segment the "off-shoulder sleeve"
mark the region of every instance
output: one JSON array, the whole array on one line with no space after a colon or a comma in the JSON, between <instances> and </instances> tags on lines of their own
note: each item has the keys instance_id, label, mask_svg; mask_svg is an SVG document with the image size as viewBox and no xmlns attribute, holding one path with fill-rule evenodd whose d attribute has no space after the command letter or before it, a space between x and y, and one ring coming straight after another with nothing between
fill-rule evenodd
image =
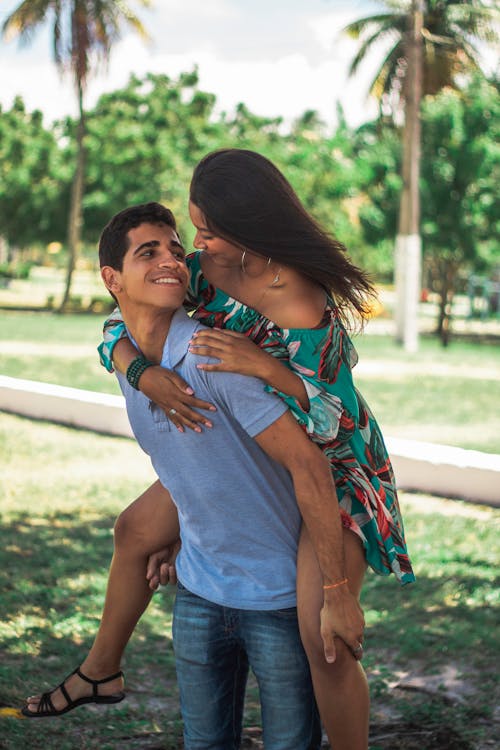
<instances>
[{"instance_id":1,"label":"off-shoulder sleeve","mask_svg":"<svg viewBox=\"0 0 500 750\"><path fill-rule=\"evenodd\" d=\"M323 444L329 442L342 435L340 429L343 413L343 404L340 398L318 387L307 378L300 374L296 373L301 377L309 399L309 410L305 411L297 400L293 397L266 385L266 390L277 394L287 405L290 411L299 424L303 426L306 432L316 443Z\"/></svg>"},{"instance_id":2,"label":"off-shoulder sleeve","mask_svg":"<svg viewBox=\"0 0 500 750\"><path fill-rule=\"evenodd\" d=\"M351 368L357 362L357 354L344 328L340 323L333 309L329 323L320 329L291 329L282 331L282 342L286 347L288 356L285 362L295 374L302 378L309 400L309 411L304 411L296 400L283 393L277 393L286 402L294 416L315 442L324 443L334 440L341 442L348 440L357 428L359 421L359 404L352 378Z\"/></svg>"},{"instance_id":3,"label":"off-shoulder sleeve","mask_svg":"<svg viewBox=\"0 0 500 750\"><path fill-rule=\"evenodd\" d=\"M110 373L114 372L112 357L113 350L117 342L121 339L127 337L127 333L120 309L117 306L104 322L103 331L103 340L97 348L99 353L100 362L105 368Z\"/></svg>"},{"instance_id":4,"label":"off-shoulder sleeve","mask_svg":"<svg viewBox=\"0 0 500 750\"><path fill-rule=\"evenodd\" d=\"M189 272L189 282L186 294L186 299L183 306L188 310L194 309L203 301L204 297L203 293L208 285L203 275L201 268L200 258L201 252L194 252L186 257L186 262Z\"/></svg>"}]
</instances>

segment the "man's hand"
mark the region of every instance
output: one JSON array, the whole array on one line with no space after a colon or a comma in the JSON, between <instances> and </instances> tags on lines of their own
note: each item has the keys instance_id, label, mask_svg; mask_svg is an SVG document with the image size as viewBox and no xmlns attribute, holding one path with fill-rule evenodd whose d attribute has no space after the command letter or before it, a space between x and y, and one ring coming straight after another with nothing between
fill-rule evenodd
<instances>
[{"instance_id":1,"label":"man's hand","mask_svg":"<svg viewBox=\"0 0 500 750\"><path fill-rule=\"evenodd\" d=\"M331 590L325 590L323 606L320 615L320 626L326 661L331 663L335 661L336 653L334 638L340 637L350 649L354 657L359 661L363 655L363 634L365 623L362 609L357 599L350 591L347 584Z\"/></svg>"},{"instance_id":2,"label":"man's hand","mask_svg":"<svg viewBox=\"0 0 500 750\"><path fill-rule=\"evenodd\" d=\"M181 545L180 538L177 541L165 548L149 556L147 567L146 576L149 586L153 591L157 590L159 585L166 585L170 584L175 585L177 581L175 561Z\"/></svg>"}]
</instances>

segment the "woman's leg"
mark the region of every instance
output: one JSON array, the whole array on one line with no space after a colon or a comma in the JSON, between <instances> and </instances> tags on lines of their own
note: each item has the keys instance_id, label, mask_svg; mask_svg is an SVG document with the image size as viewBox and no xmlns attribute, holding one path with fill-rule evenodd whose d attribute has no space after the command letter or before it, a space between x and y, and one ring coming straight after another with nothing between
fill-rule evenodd
<instances>
[{"instance_id":1,"label":"woman's leg","mask_svg":"<svg viewBox=\"0 0 500 750\"><path fill-rule=\"evenodd\" d=\"M322 577L318 562L306 528L303 526L299 547L297 578L298 612L301 636L309 661L316 699L324 728L333 750L367 750L369 723L369 696L367 679L360 662L355 659L350 650L339 637L335 639L336 659L334 663L326 663L320 631L320 611L323 602ZM359 598L366 566L362 545L354 533L343 529L346 571L351 592Z\"/></svg>"},{"instance_id":2,"label":"woman's leg","mask_svg":"<svg viewBox=\"0 0 500 750\"><path fill-rule=\"evenodd\" d=\"M105 678L119 671L122 655L136 625L149 603L153 593L146 579L147 560L150 554L171 544L177 539L179 532L177 512L169 492L157 481L121 513L116 522L114 530L114 552L110 568L103 612L98 632L89 653L81 665L81 671L88 677L96 680ZM91 686L73 674L65 683L66 689L73 700L92 694ZM100 686L98 694L105 695L116 693L123 688L123 681L121 677ZM51 697L55 708L60 710L68 703L58 689ZM35 711L39 700L39 695L28 699L30 711Z\"/></svg>"}]
</instances>

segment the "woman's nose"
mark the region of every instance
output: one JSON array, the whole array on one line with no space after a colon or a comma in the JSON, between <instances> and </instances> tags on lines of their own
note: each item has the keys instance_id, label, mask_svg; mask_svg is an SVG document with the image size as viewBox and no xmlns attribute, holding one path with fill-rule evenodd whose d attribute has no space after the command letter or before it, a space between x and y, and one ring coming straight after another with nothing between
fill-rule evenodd
<instances>
[{"instance_id":1,"label":"woman's nose","mask_svg":"<svg viewBox=\"0 0 500 750\"><path fill-rule=\"evenodd\" d=\"M194 239L193 244L197 249L204 249L206 246L206 244L201 236L199 232L197 232Z\"/></svg>"}]
</instances>

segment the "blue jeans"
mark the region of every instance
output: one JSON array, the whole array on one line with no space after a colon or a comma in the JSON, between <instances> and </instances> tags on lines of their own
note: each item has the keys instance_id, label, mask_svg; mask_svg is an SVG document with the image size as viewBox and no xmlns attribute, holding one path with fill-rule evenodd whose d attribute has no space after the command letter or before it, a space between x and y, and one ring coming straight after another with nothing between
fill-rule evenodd
<instances>
[{"instance_id":1,"label":"blue jeans","mask_svg":"<svg viewBox=\"0 0 500 750\"><path fill-rule=\"evenodd\" d=\"M193 594L179 583L174 610L173 640L184 730L184 750L236 750L240 747L245 689L250 666L258 682L261 705L264 747L268 750L318 750L321 743L321 730L314 698L308 663L300 638L295 608L270 611L256 611L227 608L210 602Z\"/></svg>"}]
</instances>

